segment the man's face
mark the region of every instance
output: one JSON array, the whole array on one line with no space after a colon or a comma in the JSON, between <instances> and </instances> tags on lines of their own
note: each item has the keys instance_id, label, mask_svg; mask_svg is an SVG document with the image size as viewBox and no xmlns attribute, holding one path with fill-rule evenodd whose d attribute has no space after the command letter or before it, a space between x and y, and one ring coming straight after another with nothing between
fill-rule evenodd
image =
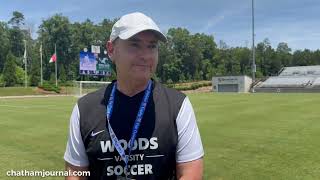
<instances>
[{"instance_id":1,"label":"man's face","mask_svg":"<svg viewBox=\"0 0 320 180\"><path fill-rule=\"evenodd\" d=\"M139 33L127 40L122 40L118 38L114 43L108 42L107 46L109 55L116 66L118 76L126 78L131 78L138 81L141 80L148 80L152 75L155 71L157 66L158 60L158 39L153 32L149 31L144 31Z\"/></svg>"}]
</instances>

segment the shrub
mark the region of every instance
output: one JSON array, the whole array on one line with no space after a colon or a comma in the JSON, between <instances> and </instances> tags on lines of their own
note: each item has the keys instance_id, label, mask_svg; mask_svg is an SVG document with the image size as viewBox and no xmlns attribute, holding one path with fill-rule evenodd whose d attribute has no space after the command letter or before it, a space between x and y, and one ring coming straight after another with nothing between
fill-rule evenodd
<instances>
[{"instance_id":1,"label":"shrub","mask_svg":"<svg viewBox=\"0 0 320 180\"><path fill-rule=\"evenodd\" d=\"M176 84L166 84L167 87L176 89L177 90L182 91L191 90L195 90L201 87L210 86L212 86L212 82L205 82L201 83L195 82L197 83L194 83L188 86L180 86Z\"/></svg>"},{"instance_id":2,"label":"shrub","mask_svg":"<svg viewBox=\"0 0 320 180\"><path fill-rule=\"evenodd\" d=\"M43 86L40 86L38 87L47 91L52 91L58 93L60 93L61 88L59 87L57 87L53 84L46 82L45 83L44 81Z\"/></svg>"}]
</instances>

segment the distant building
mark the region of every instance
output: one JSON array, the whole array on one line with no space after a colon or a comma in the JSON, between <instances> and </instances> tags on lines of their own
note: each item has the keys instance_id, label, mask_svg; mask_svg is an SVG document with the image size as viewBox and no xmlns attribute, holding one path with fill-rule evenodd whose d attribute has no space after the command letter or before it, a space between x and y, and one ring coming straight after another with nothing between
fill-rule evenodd
<instances>
[{"instance_id":1,"label":"distant building","mask_svg":"<svg viewBox=\"0 0 320 180\"><path fill-rule=\"evenodd\" d=\"M214 77L212 78L213 92L240 92L245 93L250 91L251 83L252 85L252 80L250 77L246 76L223 76L219 77Z\"/></svg>"}]
</instances>

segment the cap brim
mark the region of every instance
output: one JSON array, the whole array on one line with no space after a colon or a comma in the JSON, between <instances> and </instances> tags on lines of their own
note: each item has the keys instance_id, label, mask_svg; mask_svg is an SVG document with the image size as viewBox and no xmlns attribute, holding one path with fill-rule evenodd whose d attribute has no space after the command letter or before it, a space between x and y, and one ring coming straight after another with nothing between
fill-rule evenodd
<instances>
[{"instance_id":1,"label":"cap brim","mask_svg":"<svg viewBox=\"0 0 320 180\"><path fill-rule=\"evenodd\" d=\"M165 42L167 41L167 39L165 35L160 31L156 29L148 28L141 27L141 28L134 29L123 33L119 35L119 38L123 40L126 40L139 33L145 31L150 31L154 32L160 41Z\"/></svg>"}]
</instances>

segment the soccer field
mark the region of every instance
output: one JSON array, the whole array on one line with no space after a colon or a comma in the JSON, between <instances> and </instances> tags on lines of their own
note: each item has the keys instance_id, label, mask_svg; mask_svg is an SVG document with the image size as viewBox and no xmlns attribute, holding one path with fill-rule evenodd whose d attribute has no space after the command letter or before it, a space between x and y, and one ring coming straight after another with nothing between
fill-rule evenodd
<instances>
[{"instance_id":1,"label":"soccer field","mask_svg":"<svg viewBox=\"0 0 320 180\"><path fill-rule=\"evenodd\" d=\"M231 180L243 179L244 180L291 179L320 179L320 110L320 94L228 94L201 93L189 95L195 110L205 151L205 172L204 179ZM0 175L0 179L8 179L5 174L9 170L63 170L64 166L63 156L66 144L70 113L77 99L72 97L54 97L48 98L0 99ZM42 179L40 176L26 179ZM46 179L64 179L61 177L55 178L51 177ZM9 178L13 180L22 178Z\"/></svg>"}]
</instances>

